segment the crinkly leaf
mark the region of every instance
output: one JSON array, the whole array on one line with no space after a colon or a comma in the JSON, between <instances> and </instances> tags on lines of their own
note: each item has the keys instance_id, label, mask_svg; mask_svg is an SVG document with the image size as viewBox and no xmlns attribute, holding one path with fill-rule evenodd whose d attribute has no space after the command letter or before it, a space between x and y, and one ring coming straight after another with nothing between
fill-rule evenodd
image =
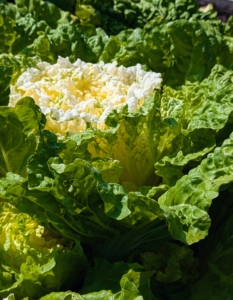
<instances>
[{"instance_id":1,"label":"crinkly leaf","mask_svg":"<svg viewBox=\"0 0 233 300\"><path fill-rule=\"evenodd\" d=\"M118 220L122 220L122 223L128 226L143 225L153 221L159 217L163 218L163 212L161 211L157 201L149 197L143 195L139 192L131 192L127 193L121 185L112 183L108 184L104 183L98 184L98 191L104 202L105 209L105 213L110 217Z\"/></svg>"},{"instance_id":2,"label":"crinkly leaf","mask_svg":"<svg viewBox=\"0 0 233 300\"><path fill-rule=\"evenodd\" d=\"M210 225L210 218L208 214L208 210L211 204L212 200L218 196L220 186L227 184L233 181L232 170L233 136L231 135L229 139L225 140L221 147L217 147L214 152L209 154L206 159L203 159L200 165L192 170L186 175L179 179L174 187L170 188L167 192L160 197L158 201L167 218L169 229L173 237L186 243L191 244L199 241L207 236Z\"/></svg>"},{"instance_id":3,"label":"crinkly leaf","mask_svg":"<svg viewBox=\"0 0 233 300\"><path fill-rule=\"evenodd\" d=\"M0 176L2 177L8 172L12 172L21 175L25 176L26 168L26 163L29 156L35 151L36 145L36 137L39 133L40 129L43 128L45 121L43 114L40 112L39 107L35 105L33 99L29 98L24 98L18 102L15 108L7 107L2 107L0 113L0 160L1 164L0 169Z\"/></svg>"},{"instance_id":4,"label":"crinkly leaf","mask_svg":"<svg viewBox=\"0 0 233 300\"><path fill-rule=\"evenodd\" d=\"M140 256L141 256L141 261L146 271L150 271L154 270L156 272L156 276L153 279L155 284L156 281L164 283L179 282L179 281L186 282L191 282L195 281L198 277L198 262L194 255L193 251L187 246L183 245L179 245L172 243L164 243L153 252L152 251L142 252Z\"/></svg>"},{"instance_id":5,"label":"crinkly leaf","mask_svg":"<svg viewBox=\"0 0 233 300\"><path fill-rule=\"evenodd\" d=\"M188 133L189 132L199 128L210 128L216 130L223 128L227 122L228 118L232 111L233 107L232 100L232 96L230 92L233 84L231 80L232 75L232 71L228 71L220 65L216 65L212 70L210 76L204 80L200 84L194 83L183 86L182 91L183 96L180 97L186 99L185 110L184 114L185 119L190 118L190 121L186 129Z\"/></svg>"},{"instance_id":6,"label":"crinkly leaf","mask_svg":"<svg viewBox=\"0 0 233 300\"><path fill-rule=\"evenodd\" d=\"M59 232L63 235L76 241L80 239L79 234L69 225L64 216L65 212L64 208L56 200L51 194L41 191L29 190L27 181L22 180L22 182L18 181L13 184L8 188L3 196L3 199L6 200L17 208L21 212L29 214L32 217L37 219L44 224L51 225Z\"/></svg>"},{"instance_id":7,"label":"crinkly leaf","mask_svg":"<svg viewBox=\"0 0 233 300\"><path fill-rule=\"evenodd\" d=\"M159 197L168 190L169 187L167 185L161 184L158 186L143 186L138 189L138 193L139 192L143 195L153 199L156 200L158 200Z\"/></svg>"},{"instance_id":8,"label":"crinkly leaf","mask_svg":"<svg viewBox=\"0 0 233 300\"><path fill-rule=\"evenodd\" d=\"M123 219L128 216L131 212L128 207L128 199L127 194L122 186L118 184L107 184L103 183L98 185L98 191L102 198L104 202L105 210L106 215L107 215L112 218L119 220Z\"/></svg>"},{"instance_id":9,"label":"crinkly leaf","mask_svg":"<svg viewBox=\"0 0 233 300\"><path fill-rule=\"evenodd\" d=\"M161 113L162 121L172 119L176 125L175 129L179 130L183 134L176 138L176 143L177 151L163 158L156 164L156 173L162 177L165 183L172 185L181 177L183 176L182 171L183 167L187 165L192 161L195 162L200 161L203 156L214 148L217 132L221 129L221 133L217 134L222 136L226 126L228 125L233 110L232 97L230 90L232 89L232 71L228 71L220 65L216 65L213 69L209 77L204 80L200 83L190 83L182 86L180 90L175 90L165 86L161 102Z\"/></svg>"},{"instance_id":10,"label":"crinkly leaf","mask_svg":"<svg viewBox=\"0 0 233 300\"><path fill-rule=\"evenodd\" d=\"M12 51L12 46L14 42L17 37L17 32L15 31L16 15L17 12L15 6L11 5L0 5L0 16L1 14L0 21L1 38L0 47L0 53L11 53Z\"/></svg>"},{"instance_id":11,"label":"crinkly leaf","mask_svg":"<svg viewBox=\"0 0 233 300\"><path fill-rule=\"evenodd\" d=\"M191 81L189 82L201 81L208 76L212 68L216 62L216 56L211 54L218 52L220 48L221 38L218 31L214 32L213 26L209 23L201 25L203 22L179 20L167 25L168 33L173 47L170 48L172 55L175 59L175 64L166 70L167 85L179 86L183 82Z\"/></svg>"},{"instance_id":12,"label":"crinkly leaf","mask_svg":"<svg viewBox=\"0 0 233 300\"><path fill-rule=\"evenodd\" d=\"M192 0L170 2L169 0L155 1L146 1L148 0L130 2L126 0L120 0L110 1L108 0L91 2L87 0L85 0L80 3L77 1L75 13L79 17L83 23L90 23L96 26L102 27L107 32L109 36L114 36L124 29L130 28L134 29L139 27L142 28L147 23L151 22L159 23L164 22L168 23L170 21L178 19L188 19L197 12L197 3ZM59 0L50 0L51 2L55 3L60 7L64 7ZM196 14L196 18L201 18L200 14ZM69 4L73 3L71 0Z\"/></svg>"},{"instance_id":13,"label":"crinkly leaf","mask_svg":"<svg viewBox=\"0 0 233 300\"><path fill-rule=\"evenodd\" d=\"M30 156L27 162L27 167L28 181L30 189L39 189L43 191L49 191L53 184L54 171L51 167L50 169L47 161L52 157L56 156L56 151L61 145L61 143L57 142L57 136L52 133L48 131L43 130L37 140L37 148L35 152Z\"/></svg>"},{"instance_id":14,"label":"crinkly leaf","mask_svg":"<svg viewBox=\"0 0 233 300\"><path fill-rule=\"evenodd\" d=\"M3 198L15 205L19 210L36 216L43 222L50 224L62 234L75 240L86 239L109 239L109 234L118 235L118 231L115 230L111 219L107 218L103 211L103 202L96 190L97 182L102 182L101 174L90 164L83 160L77 159L72 163L68 165L63 164L60 159L51 157L48 161L47 170L45 165L38 169L33 169L37 156L33 156L30 161L29 168L30 173L33 174L33 170L37 171L30 180L22 183L16 182L10 186L3 179L0 185L4 191ZM42 153L40 149L38 155Z\"/></svg>"},{"instance_id":15,"label":"crinkly leaf","mask_svg":"<svg viewBox=\"0 0 233 300\"><path fill-rule=\"evenodd\" d=\"M100 57L104 62L117 61L119 65L130 66L138 62L150 69L164 74L164 83L174 87L180 86L186 82L200 82L209 75L210 71L216 63L216 55L220 52L222 39L220 31L215 29L215 26L210 23L193 20L187 21L183 19L166 23L160 22L153 24L153 21L148 23L144 28L128 29L121 32L116 36L110 37L106 44Z\"/></svg>"},{"instance_id":16,"label":"crinkly leaf","mask_svg":"<svg viewBox=\"0 0 233 300\"><path fill-rule=\"evenodd\" d=\"M104 182L108 183L112 182L113 183L118 183L119 181L120 175L122 174L123 168L121 164L118 160L114 160L110 158L105 158L107 159L96 159L92 160L92 165L100 171Z\"/></svg>"},{"instance_id":17,"label":"crinkly leaf","mask_svg":"<svg viewBox=\"0 0 233 300\"><path fill-rule=\"evenodd\" d=\"M35 57L33 58L29 58L24 55L12 55L12 53L1 53L0 56L0 93L1 98L0 101L0 106L7 105L8 105L9 101L10 89L10 85L14 83L22 72L24 69L25 71L27 67L30 67L34 65L38 60L39 59Z\"/></svg>"},{"instance_id":18,"label":"crinkly leaf","mask_svg":"<svg viewBox=\"0 0 233 300\"><path fill-rule=\"evenodd\" d=\"M88 163L82 160L76 159L72 164L68 165L62 164L62 168L60 168L61 164L56 164L55 158L49 161L51 168L58 172L57 176L53 182L53 186L50 191L67 210L71 214L75 213L79 214L87 205L87 201L88 195L92 193L95 189L97 184L95 177L95 169L91 167Z\"/></svg>"},{"instance_id":19,"label":"crinkly leaf","mask_svg":"<svg viewBox=\"0 0 233 300\"><path fill-rule=\"evenodd\" d=\"M9 187L18 182L22 182L26 180L26 179L17 174L12 173L8 172L5 177L1 178L0 183L0 196L4 197L5 193Z\"/></svg>"}]
</instances>

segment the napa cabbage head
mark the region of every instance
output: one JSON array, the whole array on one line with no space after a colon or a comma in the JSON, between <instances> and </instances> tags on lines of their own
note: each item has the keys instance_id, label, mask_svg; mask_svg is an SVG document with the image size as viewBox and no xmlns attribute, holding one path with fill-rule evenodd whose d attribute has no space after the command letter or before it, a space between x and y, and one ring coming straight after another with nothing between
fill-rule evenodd
<instances>
[{"instance_id":1,"label":"napa cabbage head","mask_svg":"<svg viewBox=\"0 0 233 300\"><path fill-rule=\"evenodd\" d=\"M64 140L74 135L76 143L78 138L88 140L87 148L83 149L85 155L77 157L88 159L100 158L109 158L120 161L123 166L125 175L123 181L132 182L139 187L153 173L154 151L148 143L152 138L152 132L154 127L150 124L155 113L156 102L154 93L161 88L162 82L161 73L146 72L140 64L130 67L117 66L115 62L105 64L101 61L97 64L86 63L78 59L75 63L71 63L67 58L60 57L55 65L44 62L37 63L37 67L27 69L27 71L21 74L15 83L11 85L10 101L9 106L16 107L19 100L23 97L32 97L46 117L45 129L51 131ZM149 166L142 172L143 166ZM131 120L124 120L129 115Z\"/></svg>"},{"instance_id":2,"label":"napa cabbage head","mask_svg":"<svg viewBox=\"0 0 233 300\"><path fill-rule=\"evenodd\" d=\"M13 291L18 300L25 296L31 297L31 299L42 296L46 292L54 291L71 284L73 275L70 269L70 264L74 264L80 271L84 262L82 256L82 251L77 249L71 241L55 233L50 229L37 222L36 219L31 218L28 214L20 212L13 206L5 202L0 202L0 220L1 224L0 237L0 257L1 261L0 278L0 295L5 296Z\"/></svg>"}]
</instances>

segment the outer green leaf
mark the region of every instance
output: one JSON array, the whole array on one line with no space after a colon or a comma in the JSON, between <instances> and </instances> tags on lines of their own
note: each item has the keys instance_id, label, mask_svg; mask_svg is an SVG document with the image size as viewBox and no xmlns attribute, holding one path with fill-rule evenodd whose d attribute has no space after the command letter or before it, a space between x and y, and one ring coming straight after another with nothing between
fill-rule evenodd
<instances>
[{"instance_id":1,"label":"outer green leaf","mask_svg":"<svg viewBox=\"0 0 233 300\"><path fill-rule=\"evenodd\" d=\"M44 191L48 191L52 187L53 181L53 169L49 168L48 164L48 160L56 155L55 150L61 146L61 143L58 143L56 135L44 129L40 134L37 141L37 148L35 152L29 158L27 162L27 169L28 179L29 185L31 189L38 188Z\"/></svg>"},{"instance_id":2,"label":"outer green leaf","mask_svg":"<svg viewBox=\"0 0 233 300\"><path fill-rule=\"evenodd\" d=\"M8 187L7 192L4 192L4 197L14 204L18 209L31 215L37 215L40 220L49 224L51 223L57 230L66 236L76 240L85 239L91 240L100 238L105 239L110 239L109 234L118 235L118 231L115 230L111 219L107 218L103 211L103 202L96 192L97 180L102 181L100 173L87 162L79 159L68 165L61 164L60 159L52 158L48 162L50 170L46 168L46 164L41 166L36 171L33 178L29 180L29 187L27 182L22 183L18 182L9 187L9 183L3 180L1 184L3 190ZM32 175L36 165L36 156L32 156L28 169ZM44 153L40 151L40 155Z\"/></svg>"},{"instance_id":3,"label":"outer green leaf","mask_svg":"<svg viewBox=\"0 0 233 300\"><path fill-rule=\"evenodd\" d=\"M119 161L108 158L104 159L96 159L92 161L92 165L100 171L104 182L108 183L112 182L113 183L118 183L119 181L120 175L122 174L123 168Z\"/></svg>"},{"instance_id":4,"label":"outer green leaf","mask_svg":"<svg viewBox=\"0 0 233 300\"><path fill-rule=\"evenodd\" d=\"M218 130L224 127L233 108L232 101L232 95L229 93L232 88L232 83L231 79L232 75L232 71L228 71L220 65L216 65L213 69L209 77L204 80L201 84L196 84L184 86L183 90L183 94L186 99L188 93L192 100L186 102L186 116L193 115L187 128L187 132L200 128L210 128Z\"/></svg>"},{"instance_id":5,"label":"outer green leaf","mask_svg":"<svg viewBox=\"0 0 233 300\"><path fill-rule=\"evenodd\" d=\"M155 200L159 200L158 199L163 193L167 191L169 187L163 184L162 184L158 186L152 186L154 187L148 186L143 186L138 189L138 190L142 195L146 196Z\"/></svg>"},{"instance_id":6,"label":"outer green leaf","mask_svg":"<svg viewBox=\"0 0 233 300\"><path fill-rule=\"evenodd\" d=\"M6 192L8 188L9 187L16 183L20 182L24 182L25 180L26 179L20 176L20 175L8 172L5 177L1 179L0 188L0 196L4 197Z\"/></svg>"},{"instance_id":7,"label":"outer green leaf","mask_svg":"<svg viewBox=\"0 0 233 300\"><path fill-rule=\"evenodd\" d=\"M211 36L211 40L208 34L208 28L203 28L201 22L189 22L180 20L168 25L168 33L171 39L173 45L172 50L172 54L175 58L175 64L173 68L167 71L166 77L168 78L168 84L179 86L184 81L200 81L208 76L212 68L216 62L216 59L214 55L211 55L213 51L217 53L220 41L217 40L219 34L216 32L214 37ZM210 31L212 26L209 23Z\"/></svg>"},{"instance_id":8,"label":"outer green leaf","mask_svg":"<svg viewBox=\"0 0 233 300\"><path fill-rule=\"evenodd\" d=\"M118 220L122 220L122 223L128 226L142 225L153 221L159 217L163 218L163 213L160 208L157 202L153 199L149 197L145 196L138 192L130 192L127 194L123 187L117 184L98 184L98 191L102 198L104 202L105 209L105 213L110 217Z\"/></svg>"},{"instance_id":9,"label":"outer green leaf","mask_svg":"<svg viewBox=\"0 0 233 300\"><path fill-rule=\"evenodd\" d=\"M26 213L35 218L46 224L54 226L60 233L66 237L77 241L81 238L78 233L74 229L72 225L66 220L65 215L65 211L62 205L58 203L56 199L50 194L45 192L39 191L32 191L28 190L27 182L17 182L8 188L3 198L6 199L16 207L22 212Z\"/></svg>"},{"instance_id":10,"label":"outer green leaf","mask_svg":"<svg viewBox=\"0 0 233 300\"><path fill-rule=\"evenodd\" d=\"M198 277L198 261L194 258L194 254L191 249L186 246L182 245L182 246L172 243L165 243L160 246L154 253L150 251L141 253L141 260L143 265L147 271L156 270L156 275L154 278L154 285L156 281L161 282L167 284L173 282L177 282L182 281L183 283L187 282L191 282L195 281Z\"/></svg>"},{"instance_id":11,"label":"outer green leaf","mask_svg":"<svg viewBox=\"0 0 233 300\"><path fill-rule=\"evenodd\" d=\"M119 220L123 219L128 216L131 212L128 207L127 199L128 201L127 195L124 189L121 185L113 184L103 184L105 183L98 185L98 191L103 199L105 208L105 212L108 216L113 218Z\"/></svg>"},{"instance_id":12,"label":"outer green leaf","mask_svg":"<svg viewBox=\"0 0 233 300\"><path fill-rule=\"evenodd\" d=\"M11 53L12 49L12 45L16 39L17 35L16 31L14 30L16 15L16 11L15 6L11 5L7 4L9 5L0 5L0 24L1 36L0 49L0 53Z\"/></svg>"},{"instance_id":13,"label":"outer green leaf","mask_svg":"<svg viewBox=\"0 0 233 300\"><path fill-rule=\"evenodd\" d=\"M213 69L209 77L204 80L200 83L190 83L183 86L181 90L175 90L168 87L165 87L161 102L161 115L163 122L169 120L176 124L173 130L179 130L183 133L176 140L177 152L164 158L156 163L157 174L163 177L164 182L170 185L174 185L177 180L183 176L182 171L183 166L188 165L190 161L198 161L207 153L211 151L215 145L215 136L217 131L222 130L218 135L224 139L224 132L228 133L225 129L228 125L233 108L231 91L232 87L231 77L233 72L227 71L223 66L216 65Z\"/></svg>"},{"instance_id":14,"label":"outer green leaf","mask_svg":"<svg viewBox=\"0 0 233 300\"><path fill-rule=\"evenodd\" d=\"M2 107L0 113L0 177L4 176L7 172L11 172L25 176L26 166L26 162L29 156L35 151L36 145L36 135L39 134L39 130L43 127L45 122L45 118L39 110L39 107L35 105L34 101L30 98L24 98L18 102L15 108L6 107Z\"/></svg>"},{"instance_id":15,"label":"outer green leaf","mask_svg":"<svg viewBox=\"0 0 233 300\"><path fill-rule=\"evenodd\" d=\"M140 225L148 223L153 221L158 218L162 218L163 220L164 216L163 213L160 208L157 201L154 200L149 197L141 195L141 193L137 192L130 192L128 195L128 206L131 212L127 219L123 221L129 225Z\"/></svg>"},{"instance_id":16,"label":"outer green leaf","mask_svg":"<svg viewBox=\"0 0 233 300\"><path fill-rule=\"evenodd\" d=\"M1 77L0 84L0 106L4 105L8 105L9 101L10 88L10 84L13 84L17 79L20 74L28 67L32 67L39 60L36 57L32 58L25 57L24 55L12 55L11 53L7 54L6 53L2 53L1 55L0 53L0 79Z\"/></svg>"},{"instance_id":17,"label":"outer green leaf","mask_svg":"<svg viewBox=\"0 0 233 300\"><path fill-rule=\"evenodd\" d=\"M154 297L149 292L150 286L149 288L149 283L150 279L154 272L138 272L131 269L132 270L129 270L127 274L123 275L123 276L120 282L122 290L121 293L117 299L121 299L122 300L128 298L126 299L138 300L142 300L145 298L141 295L143 295L140 291L141 288L142 290L145 284L147 288L146 292L148 299L153 299L150 297Z\"/></svg>"},{"instance_id":18,"label":"outer green leaf","mask_svg":"<svg viewBox=\"0 0 233 300\"><path fill-rule=\"evenodd\" d=\"M203 160L197 168L192 169L189 173L178 180L175 186L171 188L159 198L159 203L161 207L167 215L167 219L170 231L173 237L186 243L191 244L196 242L203 238L207 235L210 224L210 219L208 214L208 210L211 204L212 200L218 196L220 186L233 181L232 171L233 135L231 135L229 139L225 140L222 146L215 149L214 153L209 154L207 158Z\"/></svg>"}]
</instances>

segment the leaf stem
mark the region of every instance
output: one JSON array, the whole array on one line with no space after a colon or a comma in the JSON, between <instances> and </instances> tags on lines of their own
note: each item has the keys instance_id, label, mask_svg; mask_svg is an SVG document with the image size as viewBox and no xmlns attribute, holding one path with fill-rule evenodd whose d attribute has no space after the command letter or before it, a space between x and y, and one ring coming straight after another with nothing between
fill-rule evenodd
<instances>
[{"instance_id":1,"label":"leaf stem","mask_svg":"<svg viewBox=\"0 0 233 300\"><path fill-rule=\"evenodd\" d=\"M12 168L11 168L7 153L6 152L1 142L0 143L0 149L2 153L3 158L5 162L6 168L8 172L12 172Z\"/></svg>"}]
</instances>

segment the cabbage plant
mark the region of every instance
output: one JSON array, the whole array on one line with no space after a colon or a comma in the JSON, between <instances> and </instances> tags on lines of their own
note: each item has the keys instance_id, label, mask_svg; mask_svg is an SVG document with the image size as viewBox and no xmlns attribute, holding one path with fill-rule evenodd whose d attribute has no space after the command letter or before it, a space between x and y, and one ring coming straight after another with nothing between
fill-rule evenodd
<instances>
[{"instance_id":1,"label":"cabbage plant","mask_svg":"<svg viewBox=\"0 0 233 300\"><path fill-rule=\"evenodd\" d=\"M21 300L118 299L122 300L229 299L233 296L232 282L233 268L231 263L232 237L233 101L232 17L225 23L220 23L211 5L201 11L194 0L97 1L67 1L67 8L62 1L16 0L14 4L4 0L0 5L0 206L0 296L6 300Z\"/></svg>"}]
</instances>

